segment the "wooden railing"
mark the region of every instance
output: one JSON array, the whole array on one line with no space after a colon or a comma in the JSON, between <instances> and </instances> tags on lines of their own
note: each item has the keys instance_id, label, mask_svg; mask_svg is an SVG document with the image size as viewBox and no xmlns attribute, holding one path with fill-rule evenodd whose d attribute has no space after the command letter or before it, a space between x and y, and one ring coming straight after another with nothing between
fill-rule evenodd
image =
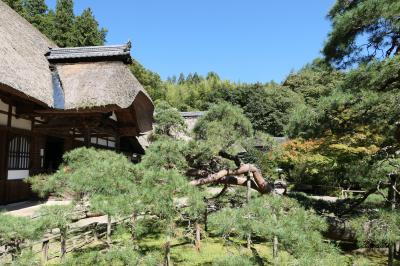
<instances>
[{"instance_id":1,"label":"wooden railing","mask_svg":"<svg viewBox=\"0 0 400 266\"><path fill-rule=\"evenodd\" d=\"M73 228L67 231L66 254L77 250L87 245L105 238L107 231L107 224L95 222L78 228ZM34 255L39 255L41 259L42 263L61 257L60 242L61 237L60 233L48 233L40 240L23 243L20 247L21 250L31 249ZM4 246L0 246L0 265L10 262L12 259L12 254L16 252L15 248ZM113 228L119 224L125 223L126 219L120 219L113 222Z\"/></svg>"}]
</instances>

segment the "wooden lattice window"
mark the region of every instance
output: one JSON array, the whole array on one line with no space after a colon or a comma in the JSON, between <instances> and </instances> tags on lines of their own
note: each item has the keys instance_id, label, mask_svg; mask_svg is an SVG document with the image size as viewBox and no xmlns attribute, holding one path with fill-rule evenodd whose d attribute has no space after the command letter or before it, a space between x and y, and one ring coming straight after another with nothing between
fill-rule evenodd
<instances>
[{"instance_id":1,"label":"wooden lattice window","mask_svg":"<svg viewBox=\"0 0 400 266\"><path fill-rule=\"evenodd\" d=\"M30 145L29 140L27 137L21 136L16 136L9 142L8 159L8 169L11 170L25 170L29 169L29 163Z\"/></svg>"}]
</instances>

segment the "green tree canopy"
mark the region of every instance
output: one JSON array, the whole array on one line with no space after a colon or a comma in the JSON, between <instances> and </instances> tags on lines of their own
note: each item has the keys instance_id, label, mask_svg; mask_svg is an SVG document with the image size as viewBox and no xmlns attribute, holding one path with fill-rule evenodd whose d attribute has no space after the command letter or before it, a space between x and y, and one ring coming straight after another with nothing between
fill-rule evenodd
<instances>
[{"instance_id":1,"label":"green tree canopy","mask_svg":"<svg viewBox=\"0 0 400 266\"><path fill-rule=\"evenodd\" d=\"M73 32L73 46L92 46L103 45L105 42L107 31L105 28L100 28L98 23L93 14L91 9L89 7L83 11L81 15L76 17L73 27L72 34Z\"/></svg>"},{"instance_id":2,"label":"green tree canopy","mask_svg":"<svg viewBox=\"0 0 400 266\"><path fill-rule=\"evenodd\" d=\"M62 47L73 46L73 29L75 17L73 9L74 4L72 0L57 0L54 22L54 32L52 38L58 46Z\"/></svg>"},{"instance_id":3,"label":"green tree canopy","mask_svg":"<svg viewBox=\"0 0 400 266\"><path fill-rule=\"evenodd\" d=\"M335 4L330 11L328 16L332 22L333 27L323 48L323 52L328 60L339 65L346 66L350 64L368 61L374 58L386 58L400 53L400 22L398 18L400 11L400 3L396 0L363 0L357 1L337 0Z\"/></svg>"},{"instance_id":4,"label":"green tree canopy","mask_svg":"<svg viewBox=\"0 0 400 266\"><path fill-rule=\"evenodd\" d=\"M106 28L100 28L98 23L93 14L90 8L85 9L80 16L75 16L73 9L74 0L57 0L55 11L48 8L44 0L7 0L6 3L24 17L40 31L50 39L54 41L58 46L63 47L87 46L104 45L107 32Z\"/></svg>"},{"instance_id":5,"label":"green tree canopy","mask_svg":"<svg viewBox=\"0 0 400 266\"><path fill-rule=\"evenodd\" d=\"M226 103L222 103L211 108L204 116L199 119L194 128L194 131L196 139L206 141L217 150L220 150L232 148L245 138L252 137L253 135L253 129L250 120L246 117L241 109Z\"/></svg>"}]
</instances>

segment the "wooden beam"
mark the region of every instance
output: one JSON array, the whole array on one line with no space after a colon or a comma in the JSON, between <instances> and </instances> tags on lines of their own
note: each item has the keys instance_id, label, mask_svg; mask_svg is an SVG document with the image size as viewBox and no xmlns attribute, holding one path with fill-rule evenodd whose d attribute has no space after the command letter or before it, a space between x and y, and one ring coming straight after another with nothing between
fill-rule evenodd
<instances>
[{"instance_id":1,"label":"wooden beam","mask_svg":"<svg viewBox=\"0 0 400 266\"><path fill-rule=\"evenodd\" d=\"M8 112L7 127L10 128L11 128L12 122L12 106L10 103L8 106Z\"/></svg>"},{"instance_id":2,"label":"wooden beam","mask_svg":"<svg viewBox=\"0 0 400 266\"><path fill-rule=\"evenodd\" d=\"M130 127L121 127L118 129L120 136L125 137L125 136L127 137L132 136L136 136L138 135L137 128L132 126Z\"/></svg>"}]
</instances>

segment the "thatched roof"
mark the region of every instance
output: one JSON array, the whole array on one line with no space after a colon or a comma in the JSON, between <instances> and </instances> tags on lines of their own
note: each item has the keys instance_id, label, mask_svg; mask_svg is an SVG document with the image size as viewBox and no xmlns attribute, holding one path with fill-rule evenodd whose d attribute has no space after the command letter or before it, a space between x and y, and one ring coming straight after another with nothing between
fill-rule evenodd
<instances>
[{"instance_id":1,"label":"thatched roof","mask_svg":"<svg viewBox=\"0 0 400 266\"><path fill-rule=\"evenodd\" d=\"M121 108L128 108L135 99L138 93L142 92L147 95L141 85L126 66L121 62L116 61L114 62L96 62L73 64L56 64L56 68L63 88L65 100L65 109L75 109L101 106L116 105Z\"/></svg>"},{"instance_id":2,"label":"thatched roof","mask_svg":"<svg viewBox=\"0 0 400 266\"><path fill-rule=\"evenodd\" d=\"M0 0L0 89L5 89L12 93L28 97L32 100L54 109L54 111L76 111L82 110L87 111L95 108L110 111L129 108L135 116L141 132L151 129L153 106L152 102L142 86L133 75L126 64L131 61L130 52L130 43L122 45L68 48L59 48L50 41L27 21Z\"/></svg>"},{"instance_id":3,"label":"thatched roof","mask_svg":"<svg viewBox=\"0 0 400 266\"><path fill-rule=\"evenodd\" d=\"M6 4L0 0L0 84L5 85L21 92L26 96L34 98L32 100L40 101L48 106L53 106L53 92L51 78L51 73L49 69L49 63L44 55L48 51L49 47L55 47L55 45L50 41L33 26L13 10Z\"/></svg>"}]
</instances>

